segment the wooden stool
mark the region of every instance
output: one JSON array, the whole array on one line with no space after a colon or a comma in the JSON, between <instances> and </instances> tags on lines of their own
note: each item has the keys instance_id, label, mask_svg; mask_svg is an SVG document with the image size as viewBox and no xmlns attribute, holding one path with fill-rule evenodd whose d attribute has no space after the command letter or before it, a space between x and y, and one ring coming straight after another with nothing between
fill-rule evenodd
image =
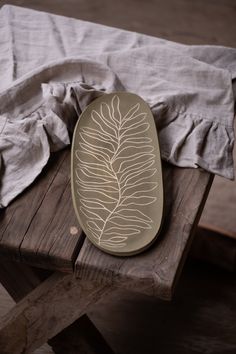
<instances>
[{"instance_id":1,"label":"wooden stool","mask_svg":"<svg viewBox=\"0 0 236 354\"><path fill-rule=\"evenodd\" d=\"M84 236L76 219L71 201L70 180L70 149L52 155L49 163L37 180L0 215L0 252L2 263L0 274L0 280L11 295L18 303L2 320L0 327L0 342L1 354L30 353L52 338L79 318L82 318L76 325L83 346L87 345L94 352L101 352L94 347L104 347L103 354L111 351L88 319L83 316L91 305L120 288L127 289L157 297L164 300L170 300L190 246L194 232L210 188L214 176L200 170L179 168L163 163L163 173L165 196L165 219L161 235L150 249L139 255L125 258L108 255L95 248ZM56 353L61 353L56 344L60 336L68 337L69 329L50 341ZM93 333L85 335L84 326Z\"/></svg>"}]
</instances>

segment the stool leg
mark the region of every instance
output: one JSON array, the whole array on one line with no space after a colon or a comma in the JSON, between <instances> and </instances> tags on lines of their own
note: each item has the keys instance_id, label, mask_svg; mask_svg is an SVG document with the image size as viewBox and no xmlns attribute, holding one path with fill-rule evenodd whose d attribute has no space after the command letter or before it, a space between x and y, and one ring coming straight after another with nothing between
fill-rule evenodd
<instances>
[{"instance_id":1,"label":"stool leg","mask_svg":"<svg viewBox=\"0 0 236 354\"><path fill-rule=\"evenodd\" d=\"M88 282L84 282L78 279L73 275L64 275L56 273L47 279L35 289L21 300L18 304L3 317L0 326L0 342L1 354L27 354L38 348L65 328L86 312L89 307L115 290L114 288L104 285Z\"/></svg>"},{"instance_id":2,"label":"stool leg","mask_svg":"<svg viewBox=\"0 0 236 354\"><path fill-rule=\"evenodd\" d=\"M105 354L110 354L114 353L87 315L83 315L83 316L47 342L52 347L55 354L65 353L70 354L74 353ZM24 298L28 294L51 275L53 272L38 268L34 268L19 262L5 261L0 263L0 281L13 299L17 302Z\"/></svg>"}]
</instances>

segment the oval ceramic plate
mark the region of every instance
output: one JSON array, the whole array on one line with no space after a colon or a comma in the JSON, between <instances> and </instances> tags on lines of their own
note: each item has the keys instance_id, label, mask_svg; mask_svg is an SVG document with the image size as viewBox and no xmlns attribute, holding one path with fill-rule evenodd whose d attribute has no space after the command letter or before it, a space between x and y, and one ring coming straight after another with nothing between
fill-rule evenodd
<instances>
[{"instance_id":1,"label":"oval ceramic plate","mask_svg":"<svg viewBox=\"0 0 236 354\"><path fill-rule=\"evenodd\" d=\"M92 102L81 115L74 132L72 147L72 193L74 208L80 224L86 235L95 246L108 253L120 256L127 256L139 253L148 247L156 238L160 229L163 211L163 190L160 151L155 123L149 107L140 97L134 94L119 92L120 93L105 94Z\"/></svg>"}]
</instances>

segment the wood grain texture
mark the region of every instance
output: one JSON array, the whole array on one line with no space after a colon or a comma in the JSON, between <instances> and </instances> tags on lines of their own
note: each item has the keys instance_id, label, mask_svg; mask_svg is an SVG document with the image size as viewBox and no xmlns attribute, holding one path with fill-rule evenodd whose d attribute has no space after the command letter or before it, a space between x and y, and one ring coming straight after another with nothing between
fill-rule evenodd
<instances>
[{"instance_id":1,"label":"wood grain texture","mask_svg":"<svg viewBox=\"0 0 236 354\"><path fill-rule=\"evenodd\" d=\"M1 319L0 328L0 342L1 354L28 354L54 336L66 327L72 323L86 311L91 304L95 304L98 300L115 291L115 288L94 282L93 283L80 281L73 275L63 275L59 273L55 273L40 285L22 300Z\"/></svg>"},{"instance_id":2,"label":"wood grain texture","mask_svg":"<svg viewBox=\"0 0 236 354\"><path fill-rule=\"evenodd\" d=\"M0 225L0 251L2 255L6 255L8 259L23 261L30 264L44 268L72 272L75 258L80 248L83 238L81 229L78 224L72 206L70 186L70 150L68 149L59 153L53 154L49 163L38 179L18 198L7 208L0 215L1 220Z\"/></svg>"},{"instance_id":3,"label":"wood grain texture","mask_svg":"<svg viewBox=\"0 0 236 354\"><path fill-rule=\"evenodd\" d=\"M198 170L174 168L165 162L163 168L163 172L165 200L165 221L159 238L151 248L140 255L127 258L117 257L111 256L102 252L96 248L87 240L85 240L76 262L76 268L77 276L83 279L87 279L97 281L100 283L120 286L124 288L141 292L167 300L171 299L175 285L191 242L194 230L199 218L213 178L208 173Z\"/></svg>"}]
</instances>

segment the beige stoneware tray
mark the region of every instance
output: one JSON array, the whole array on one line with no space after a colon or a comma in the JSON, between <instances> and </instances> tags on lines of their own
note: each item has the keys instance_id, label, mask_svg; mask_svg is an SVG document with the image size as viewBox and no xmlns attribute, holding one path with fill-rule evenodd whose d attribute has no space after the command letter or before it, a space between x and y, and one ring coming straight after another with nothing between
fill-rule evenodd
<instances>
[{"instance_id":1,"label":"beige stoneware tray","mask_svg":"<svg viewBox=\"0 0 236 354\"><path fill-rule=\"evenodd\" d=\"M71 178L73 204L79 222L86 235L95 246L108 253L119 256L128 256L139 253L151 245L156 238L160 230L163 212L163 188L161 162L158 138L154 119L149 107L145 101L135 94L122 92L105 94L93 101L82 114L75 128L72 145Z\"/></svg>"}]
</instances>

